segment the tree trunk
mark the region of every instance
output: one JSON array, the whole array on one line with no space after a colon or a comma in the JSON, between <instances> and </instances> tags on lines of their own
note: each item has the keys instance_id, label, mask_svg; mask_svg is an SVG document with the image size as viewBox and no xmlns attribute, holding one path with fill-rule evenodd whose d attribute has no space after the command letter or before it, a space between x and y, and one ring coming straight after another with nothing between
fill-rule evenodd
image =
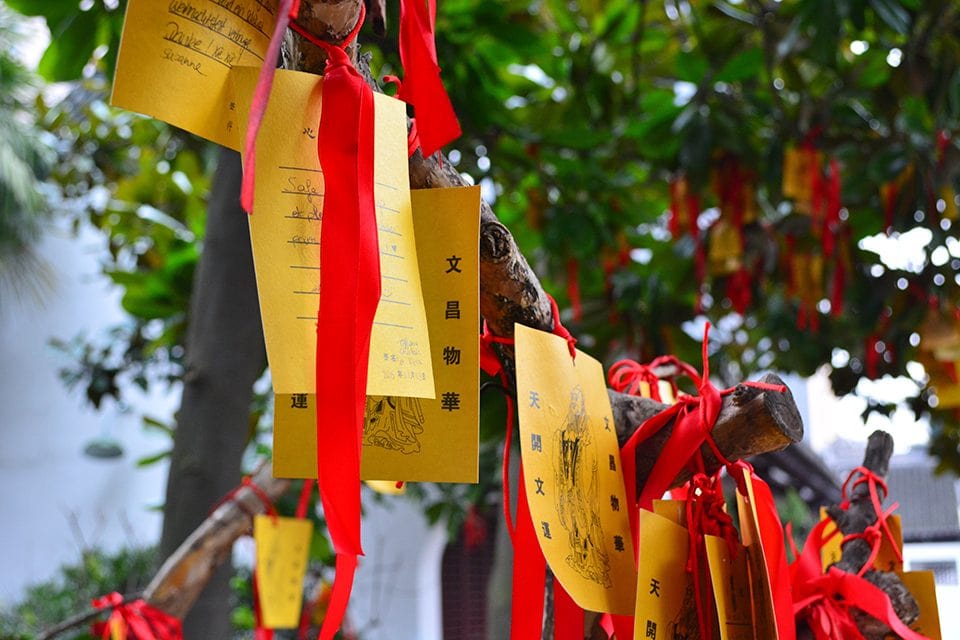
<instances>
[{"instance_id":1,"label":"tree trunk","mask_svg":"<svg viewBox=\"0 0 960 640\"><path fill-rule=\"evenodd\" d=\"M241 458L250 432L250 408L253 384L265 368L265 353L247 222L239 203L241 172L239 154L222 149L211 190L203 251L194 279L186 348L187 365L168 479L159 557L166 559L207 516L217 500L239 483ZM229 563L224 564L184 621L185 637L211 640L228 639L231 635L229 608Z\"/></svg>"}]
</instances>

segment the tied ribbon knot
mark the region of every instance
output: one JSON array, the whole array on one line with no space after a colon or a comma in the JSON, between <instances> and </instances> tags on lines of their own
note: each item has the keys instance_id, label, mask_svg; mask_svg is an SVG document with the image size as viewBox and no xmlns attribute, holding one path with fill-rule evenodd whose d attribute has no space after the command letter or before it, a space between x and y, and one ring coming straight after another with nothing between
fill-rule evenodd
<instances>
[{"instance_id":1,"label":"tied ribbon knot","mask_svg":"<svg viewBox=\"0 0 960 640\"><path fill-rule=\"evenodd\" d=\"M94 635L105 640L183 640L183 634L180 620L148 604L142 599L126 602L120 593L114 592L91 601L91 606L98 610L111 610L108 620L92 624L92 630Z\"/></svg>"},{"instance_id":2,"label":"tied ribbon knot","mask_svg":"<svg viewBox=\"0 0 960 640\"><path fill-rule=\"evenodd\" d=\"M929 640L924 636L910 629L899 619L886 593L860 575L844 572L834 566L823 572L821 568L821 550L825 543L838 533L836 529L829 535L825 535L826 527L833 521L826 519L818 523L810 533L802 551L789 567L794 611L797 620L803 620L810 628L816 640L865 640L854 620L853 611L858 609L884 623L903 640Z\"/></svg>"},{"instance_id":3,"label":"tied ribbon knot","mask_svg":"<svg viewBox=\"0 0 960 640\"><path fill-rule=\"evenodd\" d=\"M862 576L872 567L881 547L883 538L886 537L899 563L903 562L902 554L887 521L890 515L900 506L896 501L884 511L879 491L883 490L884 498L889 494L885 481L871 470L863 466L859 466L849 474L841 489L841 499L840 508L846 511L850 506L852 499L848 492L861 485L866 484L868 489L868 495L877 518L873 524L867 526L862 533L850 533L843 538L842 545L853 540L862 539L872 548L868 559L858 572L858 576Z\"/></svg>"},{"instance_id":4,"label":"tied ribbon knot","mask_svg":"<svg viewBox=\"0 0 960 640\"><path fill-rule=\"evenodd\" d=\"M697 387L699 396L680 395L675 404L645 421L633 434L621 450L621 462L628 502L642 509L652 510L653 502L664 494L682 470L694 466L694 472L704 470L700 448L706 443L717 459L727 467L742 493L745 487L745 475L749 473L755 488L761 537L764 541L764 553L774 592L777 628L782 639L791 640L794 636L792 612L789 608L789 592L781 526L769 487L755 475L747 462L729 463L710 435L719 414L723 397L734 392L736 388L718 390L709 380L708 342L710 326L707 322L701 349L703 374L699 375L694 368L672 357L668 360L692 380ZM674 428L638 496L636 488L637 480L636 455L638 446L672 422ZM632 619L622 616L610 616L617 637L625 640L632 637ZM639 560L639 509L630 509L630 522L636 556ZM786 392L786 386L747 381L744 385L770 392ZM706 616L706 608L698 606L698 616ZM701 629L709 628L700 618Z\"/></svg>"}]
</instances>

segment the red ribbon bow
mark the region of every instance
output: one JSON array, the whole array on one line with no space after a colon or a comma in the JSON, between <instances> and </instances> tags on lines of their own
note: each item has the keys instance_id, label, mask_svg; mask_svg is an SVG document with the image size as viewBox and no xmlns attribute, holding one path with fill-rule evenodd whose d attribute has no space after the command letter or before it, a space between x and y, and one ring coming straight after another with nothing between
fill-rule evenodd
<instances>
[{"instance_id":1,"label":"red ribbon bow","mask_svg":"<svg viewBox=\"0 0 960 640\"><path fill-rule=\"evenodd\" d=\"M146 603L142 598L129 602L124 602L123 596L117 592L114 592L93 600L90 605L99 610L112 609L107 621L97 622L92 625L93 634L105 640L109 640L114 630L119 629L120 637L132 640L182 640L183 634L180 620Z\"/></svg>"}]
</instances>

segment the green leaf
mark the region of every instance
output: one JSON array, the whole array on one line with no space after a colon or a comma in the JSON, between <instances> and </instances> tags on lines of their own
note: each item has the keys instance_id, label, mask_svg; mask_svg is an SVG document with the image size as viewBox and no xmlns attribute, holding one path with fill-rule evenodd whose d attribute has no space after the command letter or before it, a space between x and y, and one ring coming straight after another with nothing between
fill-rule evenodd
<instances>
[{"instance_id":1,"label":"green leaf","mask_svg":"<svg viewBox=\"0 0 960 640\"><path fill-rule=\"evenodd\" d=\"M51 41L38 64L38 72L43 78L54 82L75 80L80 78L84 67L89 61L98 43L95 37L99 27L99 16L92 11L76 12L51 28Z\"/></svg>"},{"instance_id":2,"label":"green leaf","mask_svg":"<svg viewBox=\"0 0 960 640\"><path fill-rule=\"evenodd\" d=\"M45 18L49 24L59 22L72 13L78 12L78 4L77 0L6 0L5 5L26 16L41 16Z\"/></svg>"},{"instance_id":3,"label":"green leaf","mask_svg":"<svg viewBox=\"0 0 960 640\"><path fill-rule=\"evenodd\" d=\"M167 450L142 457L137 460L136 465L141 468L155 464L171 456L173 450Z\"/></svg>"},{"instance_id":4,"label":"green leaf","mask_svg":"<svg viewBox=\"0 0 960 640\"><path fill-rule=\"evenodd\" d=\"M716 76L716 81L729 82L739 82L757 76L763 68L764 62L764 58L763 51L758 47L754 47L740 53L729 60L721 69Z\"/></svg>"},{"instance_id":5,"label":"green leaf","mask_svg":"<svg viewBox=\"0 0 960 640\"><path fill-rule=\"evenodd\" d=\"M706 58L696 53L690 52L682 52L677 57L676 67L677 79L687 81L696 84L700 84L710 67Z\"/></svg>"},{"instance_id":6,"label":"green leaf","mask_svg":"<svg viewBox=\"0 0 960 640\"><path fill-rule=\"evenodd\" d=\"M910 27L911 17L898 0L870 0L870 3L879 18L891 28L901 34L907 34Z\"/></svg>"}]
</instances>

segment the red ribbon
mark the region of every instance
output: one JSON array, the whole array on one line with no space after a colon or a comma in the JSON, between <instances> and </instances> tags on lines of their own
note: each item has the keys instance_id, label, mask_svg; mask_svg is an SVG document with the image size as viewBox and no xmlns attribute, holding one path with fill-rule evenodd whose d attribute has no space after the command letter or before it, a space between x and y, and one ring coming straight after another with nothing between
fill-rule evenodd
<instances>
[{"instance_id":1,"label":"red ribbon","mask_svg":"<svg viewBox=\"0 0 960 640\"><path fill-rule=\"evenodd\" d=\"M244 167L241 188L241 204L246 213L252 213L254 200L254 187L256 156L256 141L268 103L283 36L292 19L296 18L299 10L300 0L280 0L277 12L277 19L260 72L257 84L251 101L244 147Z\"/></svg>"},{"instance_id":2,"label":"red ribbon","mask_svg":"<svg viewBox=\"0 0 960 640\"><path fill-rule=\"evenodd\" d=\"M419 136L424 157L429 157L443 146L460 136L461 129L441 79L435 43L436 0L400 0L400 23L399 50L405 76L396 96L412 105L419 127Z\"/></svg>"},{"instance_id":3,"label":"red ribbon","mask_svg":"<svg viewBox=\"0 0 960 640\"><path fill-rule=\"evenodd\" d=\"M862 576L872 567L879 552L883 536L887 538L898 562L902 564L903 560L902 554L890 528L887 519L898 506L896 501L887 510L883 510L881 497L878 492L881 488L886 496L888 491L885 481L868 468L860 466L852 470L842 487L840 508L844 510L849 508L851 500L848 496L848 487L852 489L862 484L866 484L868 488L868 494L878 520L866 527L862 533L849 534L843 538L843 543L856 539L863 539L871 546L871 552L867 561L859 571L857 575ZM854 481L853 479L858 473L860 477Z\"/></svg>"},{"instance_id":4,"label":"red ribbon","mask_svg":"<svg viewBox=\"0 0 960 640\"><path fill-rule=\"evenodd\" d=\"M522 462L520 467L517 514L515 524L511 514L510 498L509 466L514 416L514 402L508 394L506 434L503 455L502 480L505 524L513 544L514 558L511 606L511 640L527 640L540 637L543 629L544 595L546 580L546 562L539 544L530 513L526 493ZM567 595L558 581L554 579L555 608L554 627L556 640L571 640L582 636L584 611ZM493 343L514 344L514 339L492 335L485 321L480 339L481 351L481 366L486 373L499 376L505 388L508 383L505 371L492 347ZM561 323L557 302L548 294L554 324L552 333L566 340L571 358L576 359L575 345L577 341Z\"/></svg>"},{"instance_id":5,"label":"red ribbon","mask_svg":"<svg viewBox=\"0 0 960 640\"><path fill-rule=\"evenodd\" d=\"M824 537L824 531L831 520L822 520L811 532L799 557L790 566L790 570L794 612L797 620L805 620L817 640L864 640L854 621L851 609L856 608L883 622L904 640L928 640L925 636L911 630L898 618L886 593L860 576L844 572L832 566L824 575L821 569L821 548L831 536Z\"/></svg>"},{"instance_id":6,"label":"red ribbon","mask_svg":"<svg viewBox=\"0 0 960 640\"><path fill-rule=\"evenodd\" d=\"M363 554L360 535L360 458L371 330L381 291L379 249L375 211L373 168L374 150L374 111L372 90L353 66L345 50L364 21L365 11L362 3L358 23L340 46L321 41L292 22L291 27L327 53L318 141L318 153L325 184L320 255L320 275L322 291L318 312L316 374L318 482L327 525L336 554L336 574L329 605L320 634L320 640L331 640L342 623L352 587L358 556Z\"/></svg>"},{"instance_id":7,"label":"red ribbon","mask_svg":"<svg viewBox=\"0 0 960 640\"><path fill-rule=\"evenodd\" d=\"M110 609L111 613L106 621L93 623L92 630L94 635L106 640L111 639L111 628L117 624L127 631L129 640L183 640L183 634L180 620L148 604L142 598L129 602L124 602L122 595L117 592L113 592L91 601L91 605L98 610Z\"/></svg>"}]
</instances>

